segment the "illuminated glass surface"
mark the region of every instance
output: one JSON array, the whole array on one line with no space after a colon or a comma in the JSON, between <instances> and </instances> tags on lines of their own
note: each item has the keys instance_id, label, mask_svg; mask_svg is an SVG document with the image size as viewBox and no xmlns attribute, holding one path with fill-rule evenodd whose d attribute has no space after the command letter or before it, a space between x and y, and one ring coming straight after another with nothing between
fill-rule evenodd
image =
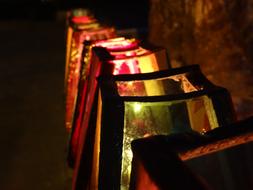
<instances>
[{"instance_id":1,"label":"illuminated glass surface","mask_svg":"<svg viewBox=\"0 0 253 190\"><path fill-rule=\"evenodd\" d=\"M71 129L73 120L73 116L77 97L78 88L78 84L80 76L81 62L83 47L83 42L86 40L97 40L109 38L114 37L115 33L114 29L109 27L100 27L94 29L77 31L73 31L71 43L70 55L69 59L67 72L66 91L67 95L66 96L66 127L68 130Z\"/></svg>"},{"instance_id":2,"label":"illuminated glass surface","mask_svg":"<svg viewBox=\"0 0 253 190\"><path fill-rule=\"evenodd\" d=\"M70 149L71 155L70 157L74 160L77 154L77 150L79 145L79 141L81 128L82 123L85 118L89 117L91 109L88 105L92 104L94 95L91 89L96 88L93 83L89 89L87 80L88 74L91 79L93 79L89 81L96 81L94 76L90 73L91 64L94 66L91 72L98 70L98 67L93 65L97 65L98 59L96 61L92 60L92 47L103 47L107 49L112 49L114 50L119 49L119 50L123 49L127 50L129 48L136 46L137 41L134 39L127 39L123 37L119 37L117 38L113 38L105 40L98 40L93 43L87 44L84 45L83 57L83 61L81 67L81 74L79 82L78 95L77 100L77 104L75 108L75 116L72 123L73 127L72 133L70 141ZM125 71L125 73L129 74L131 72ZM84 115L86 109L86 113L84 117Z\"/></svg>"},{"instance_id":3,"label":"illuminated glass surface","mask_svg":"<svg viewBox=\"0 0 253 190\"><path fill-rule=\"evenodd\" d=\"M84 50L82 67L81 76L79 83L82 83L79 87L78 101L77 104L81 104L78 107L79 109L75 111L78 112L75 119L75 128L73 132L71 141L73 154L75 154L76 156L77 149L81 123L83 118L83 111L84 113L86 102L85 104L87 93L87 84L86 80L88 75L89 75L89 69L91 62L92 51L92 47L103 47L107 49L112 49L114 50L119 47L122 49L124 48L126 49L130 47L132 47L131 44L132 42L135 46L136 40L132 39L127 39L123 37L118 37L116 38L112 38L104 40L98 40L93 42L95 43L89 44L84 46Z\"/></svg>"},{"instance_id":4,"label":"illuminated glass surface","mask_svg":"<svg viewBox=\"0 0 253 190\"><path fill-rule=\"evenodd\" d=\"M131 144L132 140L149 136L154 135L167 135L173 133L189 131L192 129L201 132L209 131L211 129L218 127L216 116L212 103L211 99L207 96L202 96L200 97L176 101L156 102L125 102L124 127L123 144L122 157L121 180L121 189L128 189L130 181L131 165L132 159Z\"/></svg>"},{"instance_id":5,"label":"illuminated glass surface","mask_svg":"<svg viewBox=\"0 0 253 190\"><path fill-rule=\"evenodd\" d=\"M155 96L168 95L186 93L197 91L203 89L200 87L195 87L187 78L185 74L181 74L179 75L175 75L173 76L156 79L145 80L125 81L116 81L118 92L120 96Z\"/></svg>"},{"instance_id":6,"label":"illuminated glass surface","mask_svg":"<svg viewBox=\"0 0 253 190\"><path fill-rule=\"evenodd\" d=\"M94 176L100 176L93 179L95 183L97 179L101 180L98 184L102 186L111 182L113 187L121 186L121 189L129 189L132 156L131 147L131 142L135 139L156 135L169 135L167 134L195 131L203 134L217 127L226 125L234 121L229 93L224 89L211 84L204 76L199 69L200 68L195 66L179 69L162 71L143 74L111 76L100 76L98 80L102 91L102 105L98 104L98 108L102 107L102 112L97 117L97 128L102 132L96 134L96 141L101 142L99 150L95 150L98 160L94 160L93 164L97 166L97 170L101 170ZM109 181L111 176L118 176L121 177L113 182ZM107 165L106 172L110 170L112 174L108 174L104 171ZM137 68L142 72L138 61ZM227 112L224 112L223 106L227 107ZM107 155L110 151L111 155Z\"/></svg>"}]
</instances>

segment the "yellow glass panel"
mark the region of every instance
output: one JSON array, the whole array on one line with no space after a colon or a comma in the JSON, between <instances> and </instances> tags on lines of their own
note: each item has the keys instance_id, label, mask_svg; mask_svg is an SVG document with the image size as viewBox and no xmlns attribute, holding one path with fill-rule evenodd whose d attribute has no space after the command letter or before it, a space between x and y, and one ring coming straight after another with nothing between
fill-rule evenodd
<instances>
[{"instance_id":1,"label":"yellow glass panel","mask_svg":"<svg viewBox=\"0 0 253 190\"><path fill-rule=\"evenodd\" d=\"M167 56L167 55L165 50L160 50L160 51L150 54L144 56L138 57L139 66L141 71L141 73L146 73L151 72L168 69Z\"/></svg>"}]
</instances>

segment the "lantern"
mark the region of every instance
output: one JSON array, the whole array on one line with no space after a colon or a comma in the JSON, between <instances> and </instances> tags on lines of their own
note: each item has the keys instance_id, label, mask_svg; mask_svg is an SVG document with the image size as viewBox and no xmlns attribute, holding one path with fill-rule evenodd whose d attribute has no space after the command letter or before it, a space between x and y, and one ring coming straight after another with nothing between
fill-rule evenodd
<instances>
[{"instance_id":1,"label":"lantern","mask_svg":"<svg viewBox=\"0 0 253 190\"><path fill-rule=\"evenodd\" d=\"M86 103L87 91L92 90L92 89L87 90L88 85L89 81L87 79L88 76L96 77L90 73L97 70L100 72L99 68L100 66L100 62L98 63L92 59L91 61L92 55L92 47L102 47L107 48L109 51L113 49L116 53L116 49L121 51L125 50L129 50L138 47L138 42L134 39L126 39L123 37L116 37L118 38L113 38L105 40L89 41L85 41L84 44L81 69L81 74L79 83L77 100L72 126L72 130L70 138L68 159L69 165L73 167L78 148L81 125L85 111L87 105L90 105L89 102L93 102L93 99ZM89 109L88 115L91 113ZM89 68L91 67L94 69L92 70ZM96 66L90 66L92 65L96 65Z\"/></svg>"},{"instance_id":2,"label":"lantern","mask_svg":"<svg viewBox=\"0 0 253 190\"><path fill-rule=\"evenodd\" d=\"M82 67L82 75L80 79L79 90L76 107L74 120L73 123L72 134L70 138L69 151L69 162L73 167L79 144L79 139L80 135L81 127L87 129L88 125L88 121L90 116L92 107L94 100L96 100L95 96L96 86L96 82L95 78L99 75L102 63L107 66L111 67L112 71L109 71L109 74L137 73L141 72L139 66L139 62L144 68L144 61L146 61L146 67L150 67L142 70L144 72L158 70L158 62L162 65L164 69L169 67L166 60L167 59L165 50L161 48L153 52L149 49L139 47L137 39L126 39L122 37L117 38L97 41L93 43L86 42L84 46L84 57ZM123 70L124 66L128 69ZM93 51L90 50L93 48ZM167 64L167 67L164 65Z\"/></svg>"},{"instance_id":3,"label":"lantern","mask_svg":"<svg viewBox=\"0 0 253 190\"><path fill-rule=\"evenodd\" d=\"M208 132L204 135L200 135L195 133L186 133L166 136L162 135L138 139L132 142L133 158L130 189L146 189L143 181L150 184L158 189L222 189L228 190L232 188L235 189L252 189L252 179L253 169L252 164L253 160L251 150L252 150L253 130L252 126L253 122L253 117L249 118L232 124L227 127L217 128ZM240 162L238 162L238 155L240 155ZM196 185L202 185L197 188Z\"/></svg>"},{"instance_id":4,"label":"lantern","mask_svg":"<svg viewBox=\"0 0 253 190\"><path fill-rule=\"evenodd\" d=\"M77 99L78 85L80 76L81 60L82 56L81 56L83 48L83 42L86 40L92 41L95 40L100 40L109 38L114 37L115 33L114 28L101 26L95 19L84 16L82 17L73 17L71 21L73 29L71 40L71 44L69 56L69 61L67 62L66 77L67 81L66 82L66 115L65 120L67 129L70 130L72 125L73 115L75 107L76 97Z\"/></svg>"},{"instance_id":5,"label":"lantern","mask_svg":"<svg viewBox=\"0 0 253 190\"><path fill-rule=\"evenodd\" d=\"M129 75L122 75L107 77L100 77L99 81L101 92L97 106L97 115L96 121L92 121L93 127L96 126L95 137L94 130L86 130L86 135L94 141L92 156L85 154L86 158L82 157L82 160L87 167L92 161L92 168L86 170L86 172L92 171L85 176L91 176L87 182L91 189L129 189L132 156L131 149L131 144L132 140L149 136L176 133L180 133L193 130L202 133L234 121L233 110L230 97L226 89L212 85L201 73L197 66L194 66L185 68L141 74ZM84 147L93 142L91 141L86 141ZM82 170L82 165L80 164L79 170Z\"/></svg>"},{"instance_id":6,"label":"lantern","mask_svg":"<svg viewBox=\"0 0 253 190\"><path fill-rule=\"evenodd\" d=\"M74 176L74 181L78 181L79 176L83 176L78 172L82 172L82 170L79 170L79 164L81 164L82 155L85 155L87 159L90 154L86 150L94 149L89 145L93 146L93 144L88 143L94 135L95 124L97 111L97 104L99 105L98 110L101 106L98 102L98 93L96 77L97 77L101 74L117 74L114 69L119 67L120 73L119 74L129 73L131 66L137 72L152 72L156 71L160 69L168 69L169 65L167 61L167 55L165 49L163 48L150 49L142 47L133 48L134 46L130 45L131 49L126 51L116 51L113 47L114 51L110 51L105 48L101 47L96 47L92 48L92 53L91 60L89 77L87 78L86 97L85 104L85 109L82 120L80 130L76 133L71 134L74 142L78 142L77 147L77 157L74 153L74 161L76 156L76 162ZM117 60L121 61L118 67L117 66ZM74 140L76 134L79 140ZM126 66L129 69L122 69ZM120 45L120 50L122 50L122 45ZM141 67L145 65L145 62L147 67Z\"/></svg>"}]
</instances>

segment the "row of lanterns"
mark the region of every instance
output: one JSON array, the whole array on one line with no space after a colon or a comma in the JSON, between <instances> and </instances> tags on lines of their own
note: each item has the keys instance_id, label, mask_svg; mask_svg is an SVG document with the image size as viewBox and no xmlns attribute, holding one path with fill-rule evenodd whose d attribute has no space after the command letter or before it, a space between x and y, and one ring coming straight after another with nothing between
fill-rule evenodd
<instances>
[{"instance_id":1,"label":"row of lanterns","mask_svg":"<svg viewBox=\"0 0 253 190\"><path fill-rule=\"evenodd\" d=\"M137 39L117 36L114 28L101 25L87 10L77 10L70 11L68 18L65 83L66 101L66 115L65 120L66 128L69 133L68 162L73 169L73 190L80 189L129 189L131 182L132 157L131 142L136 139L157 135L166 135L194 131L202 134L215 128L229 125L235 121L235 116L229 92L225 89L214 85L203 75L198 65L176 68L171 68L166 49L147 45Z\"/></svg>"}]
</instances>

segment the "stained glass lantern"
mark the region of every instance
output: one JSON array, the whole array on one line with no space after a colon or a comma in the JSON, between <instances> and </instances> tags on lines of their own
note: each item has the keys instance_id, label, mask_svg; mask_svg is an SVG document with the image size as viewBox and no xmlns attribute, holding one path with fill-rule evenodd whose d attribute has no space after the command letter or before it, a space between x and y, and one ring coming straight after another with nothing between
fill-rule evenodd
<instances>
[{"instance_id":1,"label":"stained glass lantern","mask_svg":"<svg viewBox=\"0 0 253 190\"><path fill-rule=\"evenodd\" d=\"M123 37L119 37L115 38L111 38L106 40L88 41L85 41L84 44L81 68L81 74L78 87L78 93L77 98L71 132L70 139L68 155L68 161L70 166L73 167L76 156L79 143L79 139L82 121L83 121L84 113L87 112L86 117L89 117L90 113L90 109L91 109L89 105L91 105L95 97L91 96L91 100L86 104L88 93L89 92L94 94L94 90L93 92L92 89L96 89L96 87L87 89L89 83L92 77L94 81L96 76L95 76L93 71L100 72L101 62L97 62L95 58L95 53L91 50L95 47L100 47L107 48L108 51L115 50L122 51L126 50L130 50L138 47L139 45L137 39L127 39ZM89 107L89 111L87 111L87 107Z\"/></svg>"},{"instance_id":2,"label":"stained glass lantern","mask_svg":"<svg viewBox=\"0 0 253 190\"><path fill-rule=\"evenodd\" d=\"M115 32L114 28L110 27L105 27L101 26L97 21L88 17L76 17L78 18L72 17L73 27L73 31L71 41L70 55L66 71L67 73L66 79L67 77L66 86L66 115L65 120L67 129L70 130L72 123L73 115L75 107L76 98L78 90L78 86L80 75L81 63L83 46L83 42L86 40L92 41L96 40L100 40L115 37ZM78 24L75 23L78 21Z\"/></svg>"},{"instance_id":3,"label":"stained glass lantern","mask_svg":"<svg viewBox=\"0 0 253 190\"><path fill-rule=\"evenodd\" d=\"M193 130L202 133L234 121L233 109L230 96L226 89L212 85L201 73L197 66L143 74L126 75L122 75L107 77L99 77L101 92L97 106L97 117L93 123L96 127L95 136L92 137L94 130L88 133L90 139L94 138L94 143L92 158L87 155L81 159L86 166L92 165L92 168L86 170L86 172L91 171L91 174L83 174L83 176L91 176L87 182L91 189L128 189L129 187L132 154L130 145L132 140L152 135L165 134L180 133ZM85 173L80 163L79 171ZM87 141L86 145L92 143Z\"/></svg>"},{"instance_id":4,"label":"stained glass lantern","mask_svg":"<svg viewBox=\"0 0 253 190\"><path fill-rule=\"evenodd\" d=\"M92 43L86 42L84 46L85 54L83 61L82 75L81 76L79 86L79 91L76 105L75 116L73 122L72 134L70 139L69 152L69 162L73 164L76 156L79 143L79 139L81 131L81 127L87 129L88 121L90 116L93 103L95 99L96 85L97 84L95 78L100 74L100 68L106 65L112 69L107 73L116 75L126 73L124 74L146 72L151 72L159 69L158 62L162 62L162 67L160 66L161 69L169 68L169 64L167 62L167 58L166 51L162 48L151 49L147 49L140 47L138 41L135 39L126 39L122 37L107 40L103 40ZM143 70L140 70L139 65L139 61L142 65ZM125 62L127 69L124 70L124 62ZM144 66L144 61L146 61L146 69Z\"/></svg>"}]
</instances>

